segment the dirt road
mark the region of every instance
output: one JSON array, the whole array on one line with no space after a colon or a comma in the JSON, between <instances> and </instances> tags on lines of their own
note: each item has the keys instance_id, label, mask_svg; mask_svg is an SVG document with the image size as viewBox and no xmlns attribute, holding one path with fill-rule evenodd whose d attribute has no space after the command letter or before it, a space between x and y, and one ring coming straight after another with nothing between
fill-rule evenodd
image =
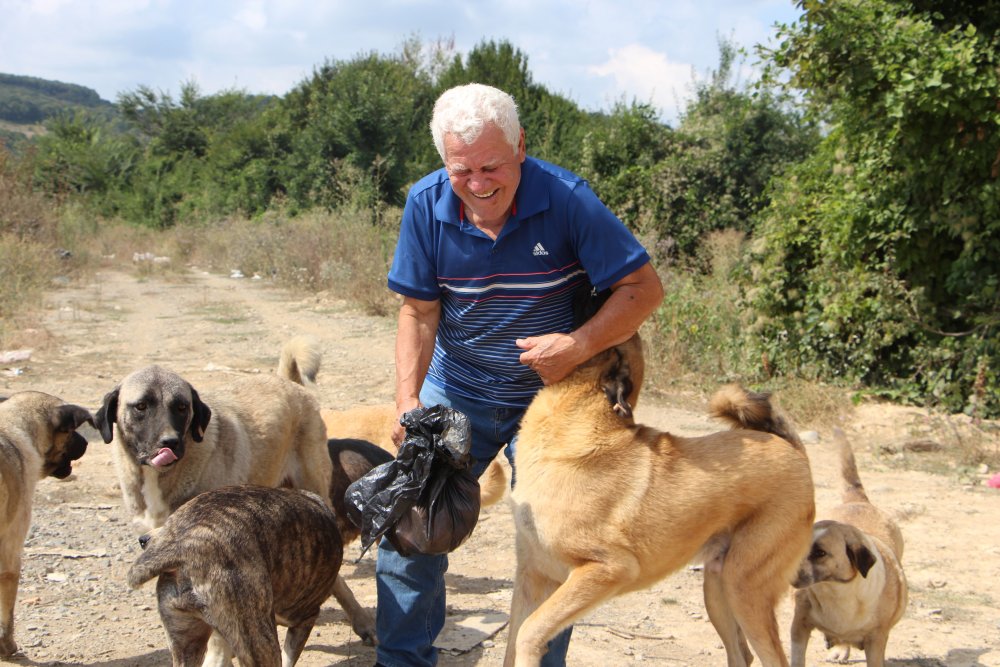
<instances>
[{"instance_id":1,"label":"dirt road","mask_svg":"<svg viewBox=\"0 0 1000 667\"><path fill-rule=\"evenodd\" d=\"M37 342L29 360L0 368L0 395L26 389L42 390L95 410L116 381L135 368L155 362L178 371L196 386L219 386L239 373L273 373L281 344L292 335L311 334L323 342L324 356L318 391L325 407L389 401L392 392L394 322L363 316L329 295L298 297L256 281L194 271L142 279L127 271L105 270L88 285L60 288L46 295L44 328L29 334ZM123 575L139 550L133 530L123 511L108 447L94 431L86 430L91 446L70 479L39 483L16 613L17 637L23 653L15 662L30 665L101 665L112 667L166 665L170 662L151 587L131 592ZM900 470L876 455L880 446L912 429L919 412L882 406L863 410L845 427L855 444L863 480L873 500L898 518L906 540L904 563L910 582L910 608L889 639L888 664L893 667L1000 667L1000 491L960 481L958 477ZM725 664L724 652L702 606L700 571L684 569L650 589L609 602L577 624L569 656L570 665L589 667L647 664L705 667ZM448 580L449 624L442 638L441 666L501 665L513 567L513 525L505 502L485 510L472 538L452 555ZM320 665L371 666L374 653L355 639L335 602L330 600L299 663L307 667ZM639 420L676 432L702 433L719 428L701 414L647 401L639 410ZM820 432L818 442L808 445L821 509L836 502L838 489L829 433ZM375 607L372 555L359 560L355 543L343 571L362 604ZM818 633L810 644L809 665L824 664L825 651ZM790 604L785 603L777 610L787 651ZM851 661L863 664L861 651Z\"/></svg>"}]
</instances>

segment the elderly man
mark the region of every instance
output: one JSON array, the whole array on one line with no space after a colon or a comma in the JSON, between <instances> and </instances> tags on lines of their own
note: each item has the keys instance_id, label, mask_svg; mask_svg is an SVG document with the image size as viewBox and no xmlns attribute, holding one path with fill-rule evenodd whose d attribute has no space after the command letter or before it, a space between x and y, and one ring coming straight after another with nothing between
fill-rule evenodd
<instances>
[{"instance_id":1,"label":"elderly man","mask_svg":"<svg viewBox=\"0 0 1000 667\"><path fill-rule=\"evenodd\" d=\"M403 213L394 260L388 276L388 287L402 296L396 342L396 406L399 415L422 405L446 405L465 414L471 422L474 471L478 476L503 447L513 465L518 422L541 385L557 382L594 354L629 339L662 300L663 289L646 251L579 176L528 155L515 101L503 91L476 83L450 88L436 101L430 131L445 165L412 186ZM444 624L446 555L401 556L383 539L377 561L377 660L383 667L424 667L437 664L433 643ZM574 295L591 286L598 291L610 290L610 296L590 319L574 329ZM553 640L543 663L547 667L564 665L570 630ZM398 426L393 438L400 442L403 428Z\"/></svg>"}]
</instances>

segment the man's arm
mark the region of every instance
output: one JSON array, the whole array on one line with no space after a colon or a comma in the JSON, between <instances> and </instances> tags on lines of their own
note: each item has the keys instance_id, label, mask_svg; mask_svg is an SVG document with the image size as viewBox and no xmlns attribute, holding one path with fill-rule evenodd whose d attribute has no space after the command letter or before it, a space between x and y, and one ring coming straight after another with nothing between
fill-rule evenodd
<instances>
[{"instance_id":1,"label":"man's arm","mask_svg":"<svg viewBox=\"0 0 1000 667\"><path fill-rule=\"evenodd\" d=\"M551 384L565 378L580 364L602 351L627 340L636 332L644 320L658 307L663 297L663 288L658 275L651 264L647 263L612 286L612 293L595 315L577 330L569 334L554 334L518 339L516 344L524 350L519 360L537 372L545 384Z\"/></svg>"},{"instance_id":2,"label":"man's arm","mask_svg":"<svg viewBox=\"0 0 1000 667\"><path fill-rule=\"evenodd\" d=\"M405 296L399 312L395 350L396 385L396 409L398 417L420 405L419 392L431 362L440 314L440 300L426 301ZM404 428L397 423L392 434L393 440L397 445L403 440Z\"/></svg>"}]
</instances>

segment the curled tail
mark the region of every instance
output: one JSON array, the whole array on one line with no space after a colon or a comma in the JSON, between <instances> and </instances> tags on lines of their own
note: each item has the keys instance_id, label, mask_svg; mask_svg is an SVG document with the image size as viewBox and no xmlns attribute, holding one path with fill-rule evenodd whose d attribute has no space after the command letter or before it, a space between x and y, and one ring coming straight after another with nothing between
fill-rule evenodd
<instances>
[{"instance_id":1,"label":"curled tail","mask_svg":"<svg viewBox=\"0 0 1000 667\"><path fill-rule=\"evenodd\" d=\"M131 588L137 589L147 582L167 571L177 570L183 562L180 555L170 542L162 543L153 542L147 546L130 568L127 574L127 582Z\"/></svg>"},{"instance_id":2,"label":"curled tail","mask_svg":"<svg viewBox=\"0 0 1000 667\"><path fill-rule=\"evenodd\" d=\"M729 423L729 427L767 432L781 437L798 449L804 451L802 443L795 431L780 414L774 410L769 400L770 394L766 393L750 392L735 383L723 387L714 394L709 405L709 411L712 416Z\"/></svg>"},{"instance_id":3,"label":"curled tail","mask_svg":"<svg viewBox=\"0 0 1000 667\"><path fill-rule=\"evenodd\" d=\"M833 436L839 450L842 482L842 502L846 503L853 502L870 502L859 476L852 448L844 432L839 428L833 428Z\"/></svg>"},{"instance_id":4,"label":"curled tail","mask_svg":"<svg viewBox=\"0 0 1000 667\"><path fill-rule=\"evenodd\" d=\"M284 345L281 351L278 368L278 375L298 384L304 385L315 384L319 370L322 356L318 342L310 337L304 336L299 336L291 339Z\"/></svg>"}]
</instances>

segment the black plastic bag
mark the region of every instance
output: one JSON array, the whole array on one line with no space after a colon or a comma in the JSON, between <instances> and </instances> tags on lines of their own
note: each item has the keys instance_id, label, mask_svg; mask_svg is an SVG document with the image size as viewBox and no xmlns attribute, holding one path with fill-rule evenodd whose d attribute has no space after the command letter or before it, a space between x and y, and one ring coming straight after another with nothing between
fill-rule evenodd
<instances>
[{"instance_id":1,"label":"black plastic bag","mask_svg":"<svg viewBox=\"0 0 1000 667\"><path fill-rule=\"evenodd\" d=\"M348 518L359 527L363 555L372 544L384 535L401 554L443 554L452 551L465 541L474 529L480 511L480 493L478 481L471 471L471 428L467 417L461 412L440 405L413 410L403 415L401 422L407 433L394 460L376 467L348 487L345 496Z\"/></svg>"}]
</instances>

